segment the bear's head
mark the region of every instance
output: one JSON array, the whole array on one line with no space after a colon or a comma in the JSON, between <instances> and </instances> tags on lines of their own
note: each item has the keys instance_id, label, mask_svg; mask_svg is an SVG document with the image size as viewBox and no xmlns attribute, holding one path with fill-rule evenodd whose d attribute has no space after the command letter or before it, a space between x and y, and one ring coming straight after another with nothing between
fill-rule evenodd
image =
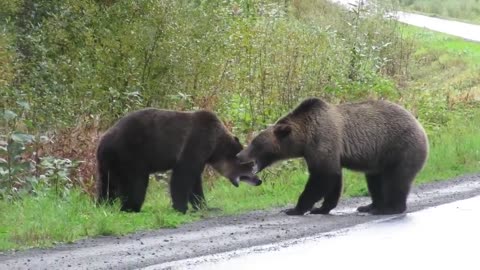
<instances>
[{"instance_id":1,"label":"bear's head","mask_svg":"<svg viewBox=\"0 0 480 270\"><path fill-rule=\"evenodd\" d=\"M294 125L286 121L279 121L274 125L269 127L258 134L252 141L247 148L241 151L237 156L241 163L246 164L253 163L253 173L257 173L277 161L295 157L301 155L302 135L297 133Z\"/></svg>"},{"instance_id":2,"label":"bear's head","mask_svg":"<svg viewBox=\"0 0 480 270\"><path fill-rule=\"evenodd\" d=\"M245 163L241 162L236 156L243 148L243 147L238 138L232 135L228 134L221 139L222 141L219 145L216 153L210 163L213 168L222 175L230 180L232 184L236 187L238 187L240 181L256 186L260 185L262 182L253 172L253 163Z\"/></svg>"}]
</instances>

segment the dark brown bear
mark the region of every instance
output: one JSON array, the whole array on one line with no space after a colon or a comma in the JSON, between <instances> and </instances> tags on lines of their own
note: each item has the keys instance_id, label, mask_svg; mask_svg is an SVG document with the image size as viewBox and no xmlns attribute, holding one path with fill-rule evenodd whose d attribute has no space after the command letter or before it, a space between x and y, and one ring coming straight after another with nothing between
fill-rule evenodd
<instances>
[{"instance_id":1,"label":"dark brown bear","mask_svg":"<svg viewBox=\"0 0 480 270\"><path fill-rule=\"evenodd\" d=\"M153 109L144 109L126 115L107 131L101 139L97 149L97 165L98 169L97 186L97 196L100 201L111 201L119 197L122 205L121 210L138 212L143 204L150 173L172 170L172 178L170 182L170 189L174 209L186 213L189 201L195 210L205 205L201 176L206 164L210 164L217 171L232 182L237 187L240 180L259 186L261 182L252 172L252 165L240 164L236 156L243 148L237 138L230 134L226 128L214 113L207 111L181 112Z\"/></svg>"},{"instance_id":2,"label":"dark brown bear","mask_svg":"<svg viewBox=\"0 0 480 270\"><path fill-rule=\"evenodd\" d=\"M374 101L346 104L335 106L314 97L304 101L294 110L255 137L249 146L237 155L242 162L255 162L255 173L279 160L302 157L306 160L310 175L304 190L295 208L287 210L288 215L302 215L309 210L313 214L328 214L338 203L342 190L342 168L365 172L372 203L358 208L358 212L368 212L372 214L393 214L406 212L406 200L412 183L416 175L423 167L428 155L428 143L425 131L413 115L398 105L385 101ZM314 204L323 198L322 207L311 210Z\"/></svg>"}]
</instances>

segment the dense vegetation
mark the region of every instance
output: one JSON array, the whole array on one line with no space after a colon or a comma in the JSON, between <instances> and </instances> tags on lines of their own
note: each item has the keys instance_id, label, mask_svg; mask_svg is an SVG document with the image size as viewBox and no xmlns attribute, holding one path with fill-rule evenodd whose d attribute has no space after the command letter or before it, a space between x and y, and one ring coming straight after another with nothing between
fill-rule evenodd
<instances>
[{"instance_id":1,"label":"dense vegetation","mask_svg":"<svg viewBox=\"0 0 480 270\"><path fill-rule=\"evenodd\" d=\"M469 21L476 23L480 23L480 0L460 0L462 1L454 0L400 0L401 5L409 10L420 12L432 15Z\"/></svg>"},{"instance_id":2,"label":"dense vegetation","mask_svg":"<svg viewBox=\"0 0 480 270\"><path fill-rule=\"evenodd\" d=\"M135 230L177 225L212 213L179 215L171 210L165 181L152 180L143 212L138 214L120 214L117 207L95 206L92 199L95 164L94 153L97 139L105 129L126 112L149 106L183 110L206 108L216 112L233 132L247 142L253 133L271 123L305 97L318 96L335 103L372 98L384 98L403 104L417 116L429 133L431 150L429 162L417 182L432 181L478 170L480 159L480 131L476 122L479 116L480 45L403 26L382 16L383 7L368 15L361 7L349 13L325 1L314 0L292 1L233 0L229 1L144 0L140 1L116 0L0 0L0 87L2 122L0 128L0 249L50 244L56 241L71 241L85 236L127 233ZM221 207L226 214L293 203L305 183L306 173L302 162L290 161L263 172L264 184L258 188L246 187L234 188L208 171L206 185L209 204ZM366 188L360 174L346 173L345 195L366 195Z\"/></svg>"},{"instance_id":3,"label":"dense vegetation","mask_svg":"<svg viewBox=\"0 0 480 270\"><path fill-rule=\"evenodd\" d=\"M46 1L18 0L2 2L3 21L2 36L2 90L4 118L8 123L2 126L2 132L15 143L32 142L33 161L42 166L40 158L46 155L65 157L88 162L80 166L86 170L74 180L91 192L90 177L93 172L92 155L98 133L128 111L149 106L183 110L205 108L215 110L239 137L263 127L297 104L300 99L309 96L320 96L333 101L375 97L399 98L393 81L387 77L402 76L408 52L392 21L378 25L379 16L365 17L359 9L357 13L346 13L323 1L298 1L285 5L285 1L161 1L155 0L133 1ZM14 135L18 132L35 135L34 137Z\"/></svg>"}]
</instances>

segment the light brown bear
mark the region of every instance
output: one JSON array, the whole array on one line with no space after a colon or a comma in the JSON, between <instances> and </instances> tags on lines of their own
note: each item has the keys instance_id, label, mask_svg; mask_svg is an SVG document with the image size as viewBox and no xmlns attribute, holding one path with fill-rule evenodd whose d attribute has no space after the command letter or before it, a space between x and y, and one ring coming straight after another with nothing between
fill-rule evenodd
<instances>
[{"instance_id":1,"label":"light brown bear","mask_svg":"<svg viewBox=\"0 0 480 270\"><path fill-rule=\"evenodd\" d=\"M298 107L256 136L247 148L241 151L237 156L243 163L255 162L255 173L280 160L303 157L308 167L310 175L304 190L300 196L296 207L285 212L289 215L302 215L308 211L313 214L327 214L336 207L342 192L342 168L364 172L373 203L358 208L358 212L368 212L376 215L403 213L407 210L406 201L411 185L418 172L424 167L428 154L428 141L425 131L412 114L400 106L387 101L372 101L335 105L330 104L320 99L311 98L303 101ZM313 209L314 204L323 198L322 207Z\"/></svg>"}]
</instances>

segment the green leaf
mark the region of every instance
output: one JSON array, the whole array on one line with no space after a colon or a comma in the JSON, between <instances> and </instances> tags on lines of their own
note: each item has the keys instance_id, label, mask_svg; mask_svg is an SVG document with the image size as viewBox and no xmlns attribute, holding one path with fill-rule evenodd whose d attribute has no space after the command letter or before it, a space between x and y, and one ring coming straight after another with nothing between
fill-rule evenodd
<instances>
[{"instance_id":1,"label":"green leaf","mask_svg":"<svg viewBox=\"0 0 480 270\"><path fill-rule=\"evenodd\" d=\"M30 161L24 161L20 163L17 163L15 166L23 172L26 172L24 171L28 170L32 169L33 165Z\"/></svg>"},{"instance_id":2,"label":"green leaf","mask_svg":"<svg viewBox=\"0 0 480 270\"><path fill-rule=\"evenodd\" d=\"M31 129L35 128L34 123L32 120L24 119L23 118L23 122L26 126L26 127Z\"/></svg>"},{"instance_id":3,"label":"green leaf","mask_svg":"<svg viewBox=\"0 0 480 270\"><path fill-rule=\"evenodd\" d=\"M17 116L18 115L14 112L9 110L5 110L3 116L3 118L7 121L9 121L15 119Z\"/></svg>"},{"instance_id":4,"label":"green leaf","mask_svg":"<svg viewBox=\"0 0 480 270\"><path fill-rule=\"evenodd\" d=\"M24 109L27 110L31 109L30 108L30 106L28 102L22 101L17 101L16 103Z\"/></svg>"},{"instance_id":5,"label":"green leaf","mask_svg":"<svg viewBox=\"0 0 480 270\"><path fill-rule=\"evenodd\" d=\"M28 134L18 133L14 133L11 135L11 139L16 142L23 143L29 143L33 141L34 140L34 136Z\"/></svg>"}]
</instances>

